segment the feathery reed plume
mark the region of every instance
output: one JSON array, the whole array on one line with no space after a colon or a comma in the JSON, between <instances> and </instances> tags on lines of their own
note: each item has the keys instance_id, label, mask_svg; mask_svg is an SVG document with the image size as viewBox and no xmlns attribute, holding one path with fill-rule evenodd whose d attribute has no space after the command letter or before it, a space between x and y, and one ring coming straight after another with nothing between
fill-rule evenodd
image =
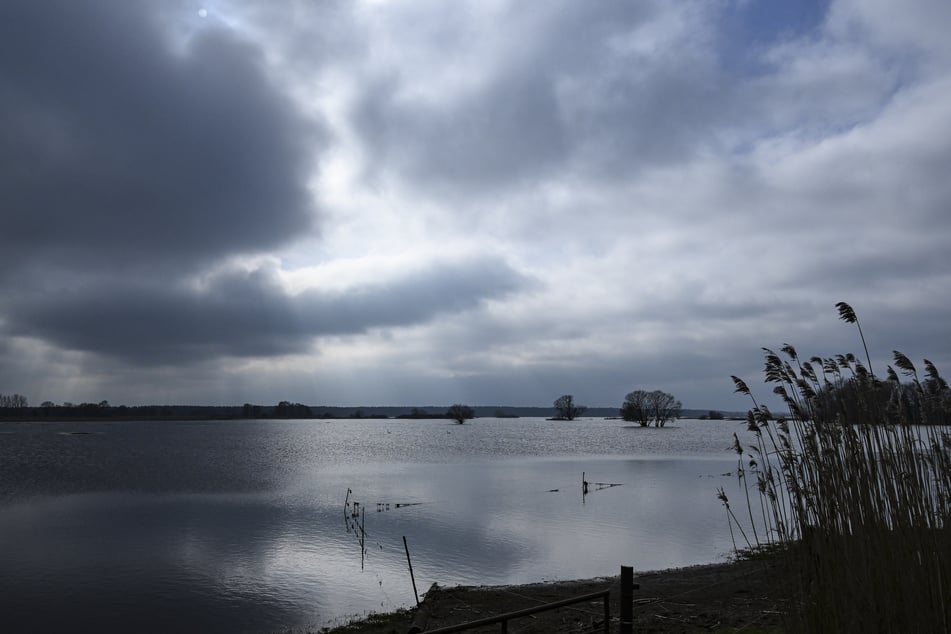
<instances>
[{"instance_id":1,"label":"feathery reed plume","mask_svg":"<svg viewBox=\"0 0 951 634\"><path fill-rule=\"evenodd\" d=\"M786 362L770 349L764 348L766 380L788 408L788 417L773 418L765 405L759 405L745 382L732 376L736 392L748 395L755 405L746 415L746 431L754 436L752 444L735 436L732 450L738 454L738 484L744 489L754 550L767 547L780 553L789 573L788 582L793 604L788 623L790 631L951 631L951 431L951 389L932 361L924 360L924 381L907 355L894 351L894 364L911 382L903 385L898 373L888 365L886 382L878 380L868 366L849 353L800 362L795 348L785 343L780 349L793 363ZM722 488L717 493L727 510L732 537L734 522L746 542L750 543ZM858 325L857 315L847 303L836 303L841 320ZM758 493L759 507L755 512L750 490Z\"/></svg>"},{"instance_id":2,"label":"feathery reed plume","mask_svg":"<svg viewBox=\"0 0 951 634\"><path fill-rule=\"evenodd\" d=\"M868 349L861 326L855 313L851 306L845 302L839 302L835 304L838 310L840 319L848 323L853 323L857 326L867 359L869 371L874 375Z\"/></svg>"}]
</instances>

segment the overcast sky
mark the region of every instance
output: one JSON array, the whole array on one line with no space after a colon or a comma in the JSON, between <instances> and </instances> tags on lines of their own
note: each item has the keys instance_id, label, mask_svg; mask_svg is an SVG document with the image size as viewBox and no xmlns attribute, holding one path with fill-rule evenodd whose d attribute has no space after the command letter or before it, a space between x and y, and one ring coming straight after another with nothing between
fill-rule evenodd
<instances>
[{"instance_id":1,"label":"overcast sky","mask_svg":"<svg viewBox=\"0 0 951 634\"><path fill-rule=\"evenodd\" d=\"M803 356L862 351L855 328L838 320L834 303L847 300L857 311L879 374L896 348L951 375L951 4L947 0L715 1L329 0L3 0L0 17L0 394L23 393L32 404L110 400L111 404L273 404L280 400L332 405L547 405L564 392L591 406L617 406L632 389L664 389L692 408L746 409L747 403L732 391L731 373L742 376L763 396L761 348L793 343Z\"/></svg>"}]
</instances>

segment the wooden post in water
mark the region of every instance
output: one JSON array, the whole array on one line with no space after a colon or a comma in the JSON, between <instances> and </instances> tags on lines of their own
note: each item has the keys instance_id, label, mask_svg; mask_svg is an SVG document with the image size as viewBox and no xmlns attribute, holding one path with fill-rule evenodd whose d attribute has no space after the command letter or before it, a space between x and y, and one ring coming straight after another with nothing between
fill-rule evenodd
<instances>
[{"instance_id":1,"label":"wooden post in water","mask_svg":"<svg viewBox=\"0 0 951 634\"><path fill-rule=\"evenodd\" d=\"M404 543L404 547L406 554L409 570L411 575L411 579L416 600L417 606L421 605L420 604L412 566L406 538L404 534L403 539Z\"/></svg>"},{"instance_id":2,"label":"wooden post in water","mask_svg":"<svg viewBox=\"0 0 951 634\"><path fill-rule=\"evenodd\" d=\"M361 524L360 528L361 532L360 542L361 550L361 570L364 569L366 549L365 548L365 507L361 507L362 513Z\"/></svg>"},{"instance_id":3,"label":"wooden post in water","mask_svg":"<svg viewBox=\"0 0 951 634\"><path fill-rule=\"evenodd\" d=\"M633 581L633 566L621 566L620 579L620 634L633 634L633 592L636 586Z\"/></svg>"}]
</instances>

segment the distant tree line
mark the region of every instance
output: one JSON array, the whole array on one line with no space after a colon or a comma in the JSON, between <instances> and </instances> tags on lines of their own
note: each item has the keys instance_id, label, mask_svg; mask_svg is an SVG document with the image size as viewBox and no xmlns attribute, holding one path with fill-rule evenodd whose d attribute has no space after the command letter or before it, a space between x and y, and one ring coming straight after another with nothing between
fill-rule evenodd
<instances>
[{"instance_id":1,"label":"distant tree line","mask_svg":"<svg viewBox=\"0 0 951 634\"><path fill-rule=\"evenodd\" d=\"M27 420L111 419L120 420L220 420L243 419L450 419L461 423L479 416L514 418L521 416L547 416L545 407L477 407L456 403L444 410L428 411L422 408L374 407L349 409L340 407L316 407L284 400L272 405L245 403L239 406L193 406L171 405L114 406L107 401L57 404L48 400L37 407L30 407L26 397L19 394L0 395L0 419ZM645 426L662 426L684 414L679 401L666 392L637 390L627 394L619 412L624 419ZM951 420L951 400L939 398L947 390L929 378L921 382L921 389L904 388L901 404L906 410L927 410L927 415L922 417L929 420ZM554 400L554 420L570 421L594 410L598 416L610 416L610 408L591 408L577 403L572 394L565 394ZM721 420L725 414L714 410L702 413L691 409L688 414L711 420ZM922 394L934 394L938 398L922 398Z\"/></svg>"},{"instance_id":2,"label":"distant tree line","mask_svg":"<svg viewBox=\"0 0 951 634\"><path fill-rule=\"evenodd\" d=\"M4 397L0 396L0 416L5 418L30 419L104 419L112 418L121 419L147 419L170 418L176 415L175 409L169 406L128 406L124 405L112 406L104 400L97 403L85 402L77 404L66 402L58 405L50 401L45 401L38 407L30 407L22 397L19 405L7 406Z\"/></svg>"},{"instance_id":3,"label":"distant tree line","mask_svg":"<svg viewBox=\"0 0 951 634\"><path fill-rule=\"evenodd\" d=\"M401 419L449 419L454 420L460 424L475 417L475 410L471 407L467 405L457 403L450 406L445 412L431 413L419 408L412 408L410 413L397 415L396 418Z\"/></svg>"},{"instance_id":4,"label":"distant tree line","mask_svg":"<svg viewBox=\"0 0 951 634\"><path fill-rule=\"evenodd\" d=\"M308 419L314 417L311 408L300 403L291 403L287 401L280 401L274 409L273 414L274 418L291 419Z\"/></svg>"},{"instance_id":5,"label":"distant tree line","mask_svg":"<svg viewBox=\"0 0 951 634\"><path fill-rule=\"evenodd\" d=\"M123 420L157 420L218 419L223 420L243 418L314 418L311 408L302 404L283 401L274 406L261 406L249 404L240 407L232 406L181 406L159 405L129 406L124 405L114 406L107 401L75 403L67 402L60 404L45 400L39 407L30 407L24 397L17 395L9 397L0 395L0 418L27 420L96 420L110 419Z\"/></svg>"},{"instance_id":6,"label":"distant tree line","mask_svg":"<svg viewBox=\"0 0 951 634\"><path fill-rule=\"evenodd\" d=\"M112 405L107 401L57 404L51 401L44 401L39 407L30 407L26 398L19 394L9 395L0 395L0 419L17 420L216 420L253 419L389 419L390 415L376 411L368 412L362 408L347 410L340 408L319 409L297 402L281 401L272 407L248 403L238 406L184 406L154 405L140 406ZM454 404L445 410L431 413L419 408L413 408L407 413L399 414L400 408L380 408L393 411L393 417L408 419L450 419L462 423L476 416L475 408L462 404Z\"/></svg>"},{"instance_id":7,"label":"distant tree line","mask_svg":"<svg viewBox=\"0 0 951 634\"><path fill-rule=\"evenodd\" d=\"M16 409L28 407L28 402L25 396L18 394L6 395L0 394L0 408L9 409Z\"/></svg>"},{"instance_id":8,"label":"distant tree line","mask_svg":"<svg viewBox=\"0 0 951 634\"><path fill-rule=\"evenodd\" d=\"M445 413L433 413L429 412L424 409L413 407L409 413L397 415L396 418L401 419L443 419L447 417Z\"/></svg>"}]
</instances>

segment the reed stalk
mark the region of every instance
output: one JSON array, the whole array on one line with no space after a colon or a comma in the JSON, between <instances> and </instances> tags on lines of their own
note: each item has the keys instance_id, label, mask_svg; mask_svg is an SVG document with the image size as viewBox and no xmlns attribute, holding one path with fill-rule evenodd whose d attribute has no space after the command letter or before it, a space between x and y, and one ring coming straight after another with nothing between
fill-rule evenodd
<instances>
[{"instance_id":1,"label":"reed stalk","mask_svg":"<svg viewBox=\"0 0 951 634\"><path fill-rule=\"evenodd\" d=\"M789 594L793 599L788 625L791 631L830 632L853 631L948 631L951 624L951 437L951 390L930 361L925 360L925 380L920 378L912 361L894 351L895 367L912 381L903 384L889 365L887 381L875 378L864 337L859 329L868 367L851 354L800 361L794 348L786 343L780 350L784 356L764 348L766 380L788 408L789 415L777 418L755 399L745 382L734 376L735 390L753 399L746 423L755 440L744 450L737 438L733 449L739 454L739 477L755 542L751 547L778 550L785 559ZM837 306L842 320L859 325L852 308L841 301ZM718 494L747 543L747 538L721 489ZM754 513L754 498L758 497L759 513ZM751 470L743 469L744 452Z\"/></svg>"}]
</instances>

